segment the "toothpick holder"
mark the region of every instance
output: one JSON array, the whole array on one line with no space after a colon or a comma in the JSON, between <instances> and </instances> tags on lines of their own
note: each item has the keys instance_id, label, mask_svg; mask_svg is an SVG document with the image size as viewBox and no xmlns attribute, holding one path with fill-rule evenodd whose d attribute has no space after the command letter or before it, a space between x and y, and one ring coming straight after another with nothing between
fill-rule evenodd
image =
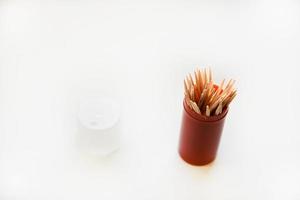
<instances>
[{"instance_id":1,"label":"toothpick holder","mask_svg":"<svg viewBox=\"0 0 300 200\"><path fill-rule=\"evenodd\" d=\"M191 165L195 165L199 166L208 164L215 160L223 128L226 115L227 115L228 109L224 110L220 115L207 117L196 113L188 106L184 99L183 106L183 113L181 129L179 145L179 153L182 159Z\"/></svg>"},{"instance_id":2,"label":"toothpick holder","mask_svg":"<svg viewBox=\"0 0 300 200\"><path fill-rule=\"evenodd\" d=\"M78 129L79 141L81 148L89 153L101 156L105 156L115 151L119 148L120 140L120 106L118 102L113 99L101 97L88 97L90 98L83 100L85 101L80 102L78 114Z\"/></svg>"}]
</instances>

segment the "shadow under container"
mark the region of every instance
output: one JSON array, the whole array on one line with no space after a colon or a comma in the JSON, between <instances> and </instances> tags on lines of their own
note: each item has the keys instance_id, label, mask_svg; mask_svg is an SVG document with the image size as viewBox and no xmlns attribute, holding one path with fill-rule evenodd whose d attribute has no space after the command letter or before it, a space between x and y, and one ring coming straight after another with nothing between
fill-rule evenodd
<instances>
[{"instance_id":1,"label":"shadow under container","mask_svg":"<svg viewBox=\"0 0 300 200\"><path fill-rule=\"evenodd\" d=\"M224 124L225 118L228 112L228 108L225 109L220 115L207 117L196 113L187 105L185 99L183 102L183 112L181 129L179 145L179 153L182 159L191 165L195 165L199 166L208 164L215 160Z\"/></svg>"}]
</instances>

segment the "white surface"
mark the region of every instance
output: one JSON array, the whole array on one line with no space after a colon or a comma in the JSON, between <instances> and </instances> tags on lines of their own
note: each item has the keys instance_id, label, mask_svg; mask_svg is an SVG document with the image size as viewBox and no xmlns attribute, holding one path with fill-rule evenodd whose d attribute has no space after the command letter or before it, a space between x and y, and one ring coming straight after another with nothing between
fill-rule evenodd
<instances>
[{"instance_id":1,"label":"white surface","mask_svg":"<svg viewBox=\"0 0 300 200\"><path fill-rule=\"evenodd\" d=\"M121 129L120 116L121 108L117 100L98 94L97 96L91 96L83 97L79 104L79 110L77 115L78 123L78 128L77 141L79 150L84 152L89 153L94 155L107 156L114 152L119 148L120 144L120 135Z\"/></svg>"},{"instance_id":2,"label":"white surface","mask_svg":"<svg viewBox=\"0 0 300 200\"><path fill-rule=\"evenodd\" d=\"M300 2L295 0L278 2L274 1L176 1L129 2L91 1L32 2L3 0L0 4L0 96L1 107L0 134L0 199L153 199L300 199L300 171L299 96L300 82L299 76L300 26ZM187 72L191 72L196 65L213 67L216 79L235 77L239 93L228 114L217 159L213 165L206 167L193 167L183 162L177 154L177 148L182 106L182 81ZM80 95L89 84L95 87L109 88L110 93L118 93L123 106L123 140L121 151L104 160L79 154L75 146L75 109Z\"/></svg>"}]
</instances>

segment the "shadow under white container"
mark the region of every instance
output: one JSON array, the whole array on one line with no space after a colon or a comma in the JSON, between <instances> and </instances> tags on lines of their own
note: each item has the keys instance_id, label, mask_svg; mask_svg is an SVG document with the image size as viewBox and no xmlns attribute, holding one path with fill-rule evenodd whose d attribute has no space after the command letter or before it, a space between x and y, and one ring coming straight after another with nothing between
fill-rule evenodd
<instances>
[{"instance_id":1,"label":"shadow under white container","mask_svg":"<svg viewBox=\"0 0 300 200\"><path fill-rule=\"evenodd\" d=\"M78 136L80 147L85 151L89 153L98 155L105 156L115 151L119 148L120 144L120 115L121 111L120 104L115 100L111 98L96 96L98 97L90 97L85 99L80 102L78 114Z\"/></svg>"}]
</instances>

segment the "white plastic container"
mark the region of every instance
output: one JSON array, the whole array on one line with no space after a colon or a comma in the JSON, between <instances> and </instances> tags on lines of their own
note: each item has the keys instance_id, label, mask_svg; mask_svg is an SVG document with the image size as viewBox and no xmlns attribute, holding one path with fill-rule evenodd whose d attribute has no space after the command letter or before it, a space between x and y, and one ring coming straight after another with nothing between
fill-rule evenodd
<instances>
[{"instance_id":1,"label":"white plastic container","mask_svg":"<svg viewBox=\"0 0 300 200\"><path fill-rule=\"evenodd\" d=\"M85 99L80 102L78 114L79 138L79 142L82 149L90 153L102 156L105 156L115 151L119 148L120 142L120 115L121 111L120 104L115 100L111 98L94 96Z\"/></svg>"}]
</instances>

